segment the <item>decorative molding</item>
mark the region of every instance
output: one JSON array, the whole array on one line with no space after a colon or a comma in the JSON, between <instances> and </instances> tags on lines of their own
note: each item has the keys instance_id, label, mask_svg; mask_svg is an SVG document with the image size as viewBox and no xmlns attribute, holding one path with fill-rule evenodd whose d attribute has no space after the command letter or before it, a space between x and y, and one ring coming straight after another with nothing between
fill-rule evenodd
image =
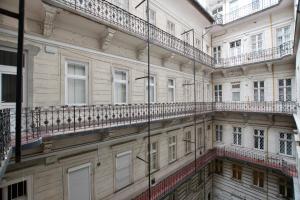
<instances>
[{"instance_id":1,"label":"decorative molding","mask_svg":"<svg viewBox=\"0 0 300 200\"><path fill-rule=\"evenodd\" d=\"M266 68L268 72L272 72L273 70L273 63L269 62L266 63Z\"/></svg>"},{"instance_id":2,"label":"decorative molding","mask_svg":"<svg viewBox=\"0 0 300 200\"><path fill-rule=\"evenodd\" d=\"M164 66L173 59L174 59L175 55L175 53L169 53L165 54L162 58L162 66Z\"/></svg>"},{"instance_id":3,"label":"decorative molding","mask_svg":"<svg viewBox=\"0 0 300 200\"><path fill-rule=\"evenodd\" d=\"M100 48L104 51L106 51L109 47L116 32L116 30L108 27L106 27L106 28L100 39Z\"/></svg>"},{"instance_id":4,"label":"decorative molding","mask_svg":"<svg viewBox=\"0 0 300 200\"><path fill-rule=\"evenodd\" d=\"M142 44L138 46L137 45L136 52L136 56L137 60L142 61L145 56L146 56L148 48L148 44L146 43L144 43ZM152 45L153 44L150 44L150 49Z\"/></svg>"},{"instance_id":5,"label":"decorative molding","mask_svg":"<svg viewBox=\"0 0 300 200\"><path fill-rule=\"evenodd\" d=\"M50 6L46 4L43 4L43 6L45 10L44 20L43 25L43 35L47 37L50 37L53 32L54 26L54 22L55 18L58 13L58 9L54 7Z\"/></svg>"}]
</instances>

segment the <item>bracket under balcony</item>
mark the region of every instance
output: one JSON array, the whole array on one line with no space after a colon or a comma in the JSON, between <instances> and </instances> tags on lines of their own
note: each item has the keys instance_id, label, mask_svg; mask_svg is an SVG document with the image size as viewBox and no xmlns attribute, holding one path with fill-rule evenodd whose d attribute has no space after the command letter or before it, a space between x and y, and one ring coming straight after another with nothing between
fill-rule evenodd
<instances>
[{"instance_id":1,"label":"bracket under balcony","mask_svg":"<svg viewBox=\"0 0 300 200\"><path fill-rule=\"evenodd\" d=\"M45 10L45 12L43 24L43 35L47 37L50 37L52 35L54 27L54 22L55 18L58 13L58 9L54 7L50 6L46 4L43 4L43 6Z\"/></svg>"},{"instance_id":2,"label":"bracket under balcony","mask_svg":"<svg viewBox=\"0 0 300 200\"><path fill-rule=\"evenodd\" d=\"M172 61L175 57L175 53L167 53L169 54L165 54L162 58L162 66L166 66L166 64Z\"/></svg>"},{"instance_id":3,"label":"bracket under balcony","mask_svg":"<svg viewBox=\"0 0 300 200\"><path fill-rule=\"evenodd\" d=\"M103 33L100 38L100 49L104 51L106 51L109 47L115 35L116 31L117 30L111 29L113 28L106 27L105 31Z\"/></svg>"},{"instance_id":4,"label":"bracket under balcony","mask_svg":"<svg viewBox=\"0 0 300 200\"><path fill-rule=\"evenodd\" d=\"M148 48L148 44L147 43L143 43L143 44L137 46L136 49L136 56L137 60L142 61L144 57L146 57L147 52ZM150 44L150 49L152 45L153 44Z\"/></svg>"}]
</instances>

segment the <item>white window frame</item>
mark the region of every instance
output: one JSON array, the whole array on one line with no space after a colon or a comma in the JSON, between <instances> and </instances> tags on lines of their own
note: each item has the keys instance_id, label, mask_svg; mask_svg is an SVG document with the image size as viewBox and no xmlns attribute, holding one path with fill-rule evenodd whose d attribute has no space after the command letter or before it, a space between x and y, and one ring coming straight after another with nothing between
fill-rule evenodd
<instances>
[{"instance_id":1,"label":"white window frame","mask_svg":"<svg viewBox=\"0 0 300 200\"><path fill-rule=\"evenodd\" d=\"M291 25L286 25L282 27L276 29L276 42L278 48L280 46L287 42L291 41L292 39L291 40L292 34ZM286 36L284 32L285 27L286 29L287 27L289 31L288 34L288 38L286 38ZM282 38L281 44L279 41L279 37L283 37Z\"/></svg>"},{"instance_id":2,"label":"white window frame","mask_svg":"<svg viewBox=\"0 0 300 200\"><path fill-rule=\"evenodd\" d=\"M69 191L70 193L70 188L69 173L75 171L88 167L89 171L89 175L90 189L90 199L87 200L91 200L92 198L92 187L93 189L91 174L92 173L91 168L91 163L87 163L74 167L72 167L67 170L67 177L68 193L68 200L72 200L70 198Z\"/></svg>"},{"instance_id":3,"label":"white window frame","mask_svg":"<svg viewBox=\"0 0 300 200\"><path fill-rule=\"evenodd\" d=\"M237 57L241 56L242 52L242 40L240 39L239 39L229 42L229 53L230 57ZM240 44L238 47L237 45L239 41L240 43ZM231 45L232 44L235 46L231 47ZM232 62L234 62L233 60Z\"/></svg>"},{"instance_id":4,"label":"white window frame","mask_svg":"<svg viewBox=\"0 0 300 200\"><path fill-rule=\"evenodd\" d=\"M168 91L167 92L168 98L168 102L175 102L176 98L176 84L175 79L169 78L167 80ZM173 90L173 99L169 99L169 91L170 89ZM173 81L173 85L171 85L169 84L169 80L172 80Z\"/></svg>"},{"instance_id":5,"label":"white window frame","mask_svg":"<svg viewBox=\"0 0 300 200\"><path fill-rule=\"evenodd\" d=\"M283 79L278 79L278 100L281 101L292 101L292 79L290 78L285 78ZM291 92L290 97L290 99L287 98L288 94L287 96L287 89L289 88ZM280 89L284 90L283 91L283 99L280 99L281 94L280 93ZM291 84L288 87L287 84L287 79L288 81L289 79ZM280 81L283 81L283 86L281 86L279 85Z\"/></svg>"},{"instance_id":6,"label":"white window frame","mask_svg":"<svg viewBox=\"0 0 300 200\"><path fill-rule=\"evenodd\" d=\"M150 14L149 12L149 19L151 24L156 25L156 11L151 8L149 10Z\"/></svg>"},{"instance_id":7,"label":"white window frame","mask_svg":"<svg viewBox=\"0 0 300 200\"><path fill-rule=\"evenodd\" d=\"M172 35L175 36L176 32L175 23L174 24L171 20L167 20L167 32Z\"/></svg>"},{"instance_id":8,"label":"white window frame","mask_svg":"<svg viewBox=\"0 0 300 200\"><path fill-rule=\"evenodd\" d=\"M150 75L150 89L152 86L154 91L153 94L154 94L153 101L151 101L151 95L150 97L150 103L155 103L157 98L156 89L156 77L152 75ZM146 87L145 89L146 93L145 97L146 95L146 102L148 102L148 79L146 79ZM151 78L153 78L153 83L151 83ZM151 92L149 93L151 94Z\"/></svg>"},{"instance_id":9,"label":"white window frame","mask_svg":"<svg viewBox=\"0 0 300 200\"><path fill-rule=\"evenodd\" d=\"M159 168L159 142L157 141L153 141L152 143L151 141L150 148L150 155L151 163L150 161L151 166L150 167L150 171L151 173L158 170ZM156 168L153 168L153 159L152 159L154 154L156 154L155 164ZM156 148L157 149L153 150L152 145L153 144L155 143L156 144Z\"/></svg>"},{"instance_id":10,"label":"white window frame","mask_svg":"<svg viewBox=\"0 0 300 200\"><path fill-rule=\"evenodd\" d=\"M264 34L262 33L258 33L250 36L251 48L251 52L258 52L263 50L264 43L263 45L264 38Z\"/></svg>"},{"instance_id":11,"label":"white window frame","mask_svg":"<svg viewBox=\"0 0 300 200\"><path fill-rule=\"evenodd\" d=\"M186 131L185 130L184 138L185 142L184 140L185 144L185 155L186 155L192 152L191 139L192 141L192 134L190 130Z\"/></svg>"},{"instance_id":12,"label":"white window frame","mask_svg":"<svg viewBox=\"0 0 300 200\"><path fill-rule=\"evenodd\" d=\"M279 134L279 154L287 156L293 156L293 134L288 132L281 131ZM289 154L288 155L287 150L288 142L291 146L291 153ZM284 147L284 152L281 152L281 143L283 143ZM288 139L288 134L291 137L289 138ZM283 135L283 137L280 136Z\"/></svg>"},{"instance_id":13,"label":"white window frame","mask_svg":"<svg viewBox=\"0 0 300 200\"><path fill-rule=\"evenodd\" d=\"M129 89L129 74L127 70L119 69L113 69L113 100L114 104L122 105L124 104L128 104L128 99L129 93L128 95ZM116 83L125 84L126 84L126 102L116 102L116 89L115 85ZM115 74L117 72L124 72L126 75L126 80L117 80Z\"/></svg>"},{"instance_id":14,"label":"white window frame","mask_svg":"<svg viewBox=\"0 0 300 200\"><path fill-rule=\"evenodd\" d=\"M27 194L27 198L25 199L29 200L33 199L33 177L31 176L28 176L24 177L16 179L1 183L0 187L2 188L2 199L5 200L7 196L8 188L9 186L23 181L26 181ZM4 197L5 195L5 199Z\"/></svg>"},{"instance_id":15,"label":"white window frame","mask_svg":"<svg viewBox=\"0 0 300 200\"><path fill-rule=\"evenodd\" d=\"M174 162L177 158L177 136L175 135L168 137L168 162L170 163ZM175 157L172 156L175 155ZM175 141L174 139L175 137Z\"/></svg>"},{"instance_id":16,"label":"white window frame","mask_svg":"<svg viewBox=\"0 0 300 200\"><path fill-rule=\"evenodd\" d=\"M197 147L198 149L202 148L202 144L203 142L202 140L203 138L202 139L203 135L202 137L203 133L202 127L197 127Z\"/></svg>"},{"instance_id":17,"label":"white window frame","mask_svg":"<svg viewBox=\"0 0 300 200\"><path fill-rule=\"evenodd\" d=\"M115 156L115 172L114 183L115 191L117 191L121 190L131 184L132 184L133 180L133 168L132 155L132 151L130 150L131 151L126 151L121 153L117 153ZM125 155L130 155L130 177L129 184L125 186L118 188L117 189L116 181L117 175L116 177L117 173L117 168L116 170L117 164L117 158Z\"/></svg>"},{"instance_id":18,"label":"white window frame","mask_svg":"<svg viewBox=\"0 0 300 200\"><path fill-rule=\"evenodd\" d=\"M232 100L234 102L239 102L241 99L241 83L239 82L237 83L232 83L231 86ZM234 93L239 93L239 95L238 99L234 99ZM238 85L239 87L234 88L234 86L237 86Z\"/></svg>"},{"instance_id":19,"label":"white window frame","mask_svg":"<svg viewBox=\"0 0 300 200\"><path fill-rule=\"evenodd\" d=\"M71 60L66 60L65 63L65 104L68 105L87 105L88 103L88 83L89 85L88 79L88 64L83 62ZM69 104L68 89L68 78L83 80L85 81L85 103L81 103ZM68 66L69 64L73 64L80 65L84 66L85 72L85 76L75 75L69 75L68 72Z\"/></svg>"},{"instance_id":20,"label":"white window frame","mask_svg":"<svg viewBox=\"0 0 300 200\"><path fill-rule=\"evenodd\" d=\"M217 124L215 126L215 136L216 142L220 143L221 142L223 141L223 125Z\"/></svg>"},{"instance_id":21,"label":"white window frame","mask_svg":"<svg viewBox=\"0 0 300 200\"><path fill-rule=\"evenodd\" d=\"M213 49L213 56L215 60L215 64L221 64L222 50L222 49L221 45L217 45L219 46L214 46Z\"/></svg>"},{"instance_id":22,"label":"white window frame","mask_svg":"<svg viewBox=\"0 0 300 200\"><path fill-rule=\"evenodd\" d=\"M254 81L253 84L253 100L256 102L261 102L265 101L265 81ZM261 83L263 83L263 87L262 88ZM257 87L255 87L255 84L257 84ZM256 93L257 95L257 96L255 95Z\"/></svg>"},{"instance_id":23,"label":"white window frame","mask_svg":"<svg viewBox=\"0 0 300 200\"><path fill-rule=\"evenodd\" d=\"M223 94L222 90L223 88L222 84L216 84L218 85L214 85L214 90L215 90L214 92L215 102L222 102L222 98Z\"/></svg>"},{"instance_id":24,"label":"white window frame","mask_svg":"<svg viewBox=\"0 0 300 200\"><path fill-rule=\"evenodd\" d=\"M242 127L234 126L233 129L233 145L240 146L242 145Z\"/></svg>"},{"instance_id":25,"label":"white window frame","mask_svg":"<svg viewBox=\"0 0 300 200\"><path fill-rule=\"evenodd\" d=\"M254 130L254 149L261 150L259 151L264 151L265 147L265 140L264 135L265 137L265 131L264 129L256 128ZM256 139L257 137L257 147L255 147ZM261 136L261 131L264 134L262 135ZM261 149L261 144L264 147L262 148Z\"/></svg>"}]
</instances>

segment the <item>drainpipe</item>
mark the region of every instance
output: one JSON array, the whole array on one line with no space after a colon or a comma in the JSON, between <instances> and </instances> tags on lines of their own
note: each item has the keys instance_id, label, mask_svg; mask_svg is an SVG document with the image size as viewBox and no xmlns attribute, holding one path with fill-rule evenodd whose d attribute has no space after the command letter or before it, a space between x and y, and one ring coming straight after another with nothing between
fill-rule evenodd
<instances>
[{"instance_id":1,"label":"drainpipe","mask_svg":"<svg viewBox=\"0 0 300 200\"><path fill-rule=\"evenodd\" d=\"M272 71L272 101L275 102L275 82L274 71L274 67L272 63L270 63L271 67L270 67ZM273 16L269 15L270 26L271 40L271 48L275 47L274 46L273 35L273 30L272 17ZM274 56L272 52L272 57Z\"/></svg>"}]
</instances>

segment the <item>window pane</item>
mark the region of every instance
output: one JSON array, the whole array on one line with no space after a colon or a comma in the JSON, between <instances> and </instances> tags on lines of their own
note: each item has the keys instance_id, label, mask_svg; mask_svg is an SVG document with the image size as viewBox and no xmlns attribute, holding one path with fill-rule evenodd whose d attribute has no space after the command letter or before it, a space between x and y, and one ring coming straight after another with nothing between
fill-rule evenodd
<instances>
[{"instance_id":1,"label":"window pane","mask_svg":"<svg viewBox=\"0 0 300 200\"><path fill-rule=\"evenodd\" d=\"M1 102L6 103L12 103L16 101L16 75L6 74L2 74L1 92L2 97Z\"/></svg>"},{"instance_id":2,"label":"window pane","mask_svg":"<svg viewBox=\"0 0 300 200\"><path fill-rule=\"evenodd\" d=\"M78 79L68 78L68 104L82 104L86 103L86 89L85 80Z\"/></svg>"},{"instance_id":3,"label":"window pane","mask_svg":"<svg viewBox=\"0 0 300 200\"><path fill-rule=\"evenodd\" d=\"M115 79L120 80L126 80L126 72L120 71L115 71Z\"/></svg>"},{"instance_id":4,"label":"window pane","mask_svg":"<svg viewBox=\"0 0 300 200\"><path fill-rule=\"evenodd\" d=\"M85 67L84 65L69 63L68 66L68 74L71 75L85 76Z\"/></svg>"},{"instance_id":5,"label":"window pane","mask_svg":"<svg viewBox=\"0 0 300 200\"><path fill-rule=\"evenodd\" d=\"M17 66L17 54L18 53L9 51L1 50L0 50L0 65L15 66Z\"/></svg>"}]
</instances>

